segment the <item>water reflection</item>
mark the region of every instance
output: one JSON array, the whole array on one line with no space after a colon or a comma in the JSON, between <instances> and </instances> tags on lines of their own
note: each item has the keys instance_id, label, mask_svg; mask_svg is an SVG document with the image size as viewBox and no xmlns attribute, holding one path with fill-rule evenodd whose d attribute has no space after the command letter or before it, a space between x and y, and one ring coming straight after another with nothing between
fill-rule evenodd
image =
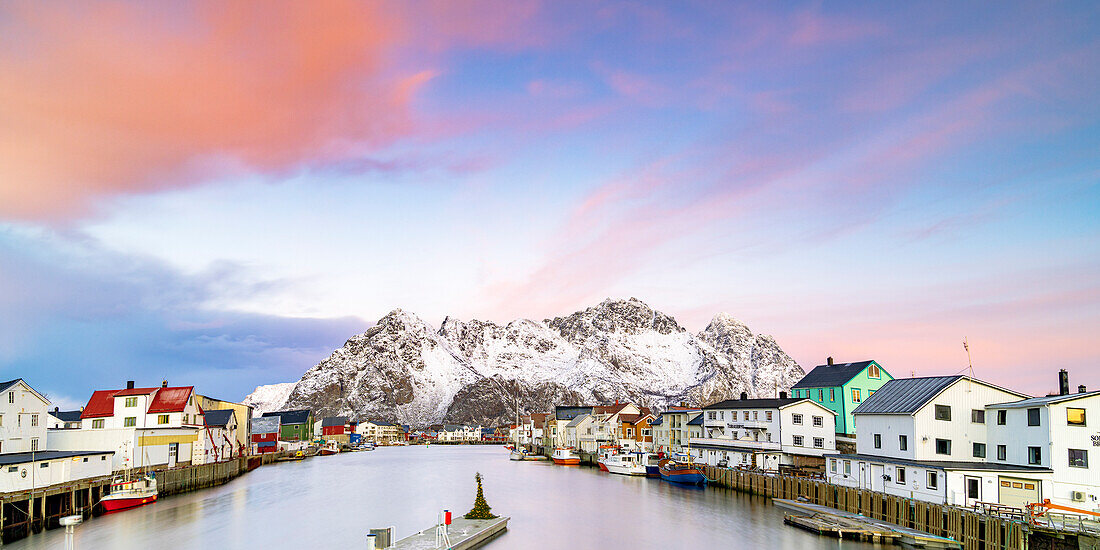
<instances>
[{"instance_id":1,"label":"water reflection","mask_svg":"<svg viewBox=\"0 0 1100 550\"><path fill-rule=\"evenodd\" d=\"M488 546L489 550L544 548L586 549L645 548L710 550L719 548L772 549L875 548L872 544L845 542L820 537L783 525L783 512L767 504L766 499L725 490L687 488L652 479L610 475L591 468L555 466L547 462L512 462L501 447L392 447L266 466L220 487L164 498L150 506L94 519L77 529L77 548L123 550L225 548L332 548L347 549L364 548L367 529L395 525L400 537L431 526L439 509L448 508L460 515L472 507L475 491L474 472L483 472L486 497L495 513L512 516L509 532ZM13 550L63 548L63 531L55 530L9 544Z\"/></svg>"}]
</instances>

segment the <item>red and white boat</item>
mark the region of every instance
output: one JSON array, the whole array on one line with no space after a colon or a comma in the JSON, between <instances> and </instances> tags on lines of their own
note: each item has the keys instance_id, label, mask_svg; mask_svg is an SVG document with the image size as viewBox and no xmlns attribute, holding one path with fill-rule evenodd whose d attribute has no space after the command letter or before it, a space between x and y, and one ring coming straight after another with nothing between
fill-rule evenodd
<instances>
[{"instance_id":1,"label":"red and white boat","mask_svg":"<svg viewBox=\"0 0 1100 550\"><path fill-rule=\"evenodd\" d=\"M136 478L131 478L127 475L122 477L115 478L110 487L110 493L100 500L106 512L111 512L129 509L149 504L157 500L157 483L154 474L149 474Z\"/></svg>"},{"instance_id":2,"label":"red and white boat","mask_svg":"<svg viewBox=\"0 0 1100 550\"><path fill-rule=\"evenodd\" d=\"M554 450L551 457L554 463L558 465L580 465L580 458L573 448L567 448L559 447Z\"/></svg>"},{"instance_id":3,"label":"red and white boat","mask_svg":"<svg viewBox=\"0 0 1100 550\"><path fill-rule=\"evenodd\" d=\"M321 447L320 447L319 451L322 456L329 456L337 454L341 451L338 443L334 442L327 442Z\"/></svg>"}]
</instances>

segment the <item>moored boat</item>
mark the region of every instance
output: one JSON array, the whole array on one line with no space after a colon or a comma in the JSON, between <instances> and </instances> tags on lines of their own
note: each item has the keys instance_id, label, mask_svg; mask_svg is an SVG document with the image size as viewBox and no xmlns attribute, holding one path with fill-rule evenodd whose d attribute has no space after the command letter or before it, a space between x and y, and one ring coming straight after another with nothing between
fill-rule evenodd
<instances>
[{"instance_id":1,"label":"moored boat","mask_svg":"<svg viewBox=\"0 0 1100 550\"><path fill-rule=\"evenodd\" d=\"M597 465L601 471L609 471L609 470L606 464L606 460L613 455L617 454L618 450L616 447L606 445L600 447L598 451Z\"/></svg>"},{"instance_id":2,"label":"moored boat","mask_svg":"<svg viewBox=\"0 0 1100 550\"><path fill-rule=\"evenodd\" d=\"M339 445L334 442L329 442L322 446L319 451L322 456L328 456L338 454L340 451Z\"/></svg>"},{"instance_id":3,"label":"moored boat","mask_svg":"<svg viewBox=\"0 0 1100 550\"><path fill-rule=\"evenodd\" d=\"M510 451L510 460L517 461L521 461L526 460L527 454L524 450L520 449Z\"/></svg>"},{"instance_id":4,"label":"moored boat","mask_svg":"<svg viewBox=\"0 0 1100 550\"><path fill-rule=\"evenodd\" d=\"M106 512L113 512L142 506L156 501L158 493L156 479L152 473L138 478L129 478L129 476L115 478L110 487L110 493L102 498L100 502Z\"/></svg>"},{"instance_id":5,"label":"moored boat","mask_svg":"<svg viewBox=\"0 0 1100 550\"><path fill-rule=\"evenodd\" d=\"M659 462L659 470L661 478L667 481L684 485L705 486L707 482L707 479L701 468L693 464L689 457L682 460L678 457L673 459L666 459Z\"/></svg>"},{"instance_id":6,"label":"moored boat","mask_svg":"<svg viewBox=\"0 0 1100 550\"><path fill-rule=\"evenodd\" d=\"M614 454L606 458L605 462L608 472L615 474L637 476L646 476L646 467L642 460L646 453L641 453L633 452L629 453Z\"/></svg>"},{"instance_id":7,"label":"moored boat","mask_svg":"<svg viewBox=\"0 0 1100 550\"><path fill-rule=\"evenodd\" d=\"M554 463L558 465L580 465L580 456L571 448L558 447L554 451L551 457Z\"/></svg>"}]
</instances>

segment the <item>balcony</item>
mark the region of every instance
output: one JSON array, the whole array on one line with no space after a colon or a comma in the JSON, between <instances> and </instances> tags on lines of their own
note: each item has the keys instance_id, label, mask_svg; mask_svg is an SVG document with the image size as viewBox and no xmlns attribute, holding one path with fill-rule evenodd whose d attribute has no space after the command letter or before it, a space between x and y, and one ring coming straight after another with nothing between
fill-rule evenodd
<instances>
[{"instance_id":1,"label":"balcony","mask_svg":"<svg viewBox=\"0 0 1100 550\"><path fill-rule=\"evenodd\" d=\"M750 450L755 451L778 451L782 448L778 442L756 441L744 439L718 438L691 438L691 445L704 445L728 448L731 450L738 451Z\"/></svg>"}]
</instances>

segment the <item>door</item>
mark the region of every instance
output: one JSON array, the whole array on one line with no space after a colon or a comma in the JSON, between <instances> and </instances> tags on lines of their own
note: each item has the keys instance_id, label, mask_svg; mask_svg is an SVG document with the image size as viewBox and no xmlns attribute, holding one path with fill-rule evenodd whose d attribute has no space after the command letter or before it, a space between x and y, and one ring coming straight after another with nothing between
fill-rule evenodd
<instances>
[{"instance_id":1,"label":"door","mask_svg":"<svg viewBox=\"0 0 1100 550\"><path fill-rule=\"evenodd\" d=\"M860 484L859 488L862 489L870 488L870 470L865 462L859 462L859 476Z\"/></svg>"},{"instance_id":2,"label":"door","mask_svg":"<svg viewBox=\"0 0 1100 550\"><path fill-rule=\"evenodd\" d=\"M173 467L177 464L178 450L178 443L169 443L168 450L168 467Z\"/></svg>"},{"instance_id":3,"label":"door","mask_svg":"<svg viewBox=\"0 0 1100 550\"><path fill-rule=\"evenodd\" d=\"M999 503L1003 505L1021 508L1025 507L1029 503L1040 502L1041 498L1040 483L1036 480L1020 478L999 477Z\"/></svg>"},{"instance_id":4,"label":"door","mask_svg":"<svg viewBox=\"0 0 1100 550\"><path fill-rule=\"evenodd\" d=\"M884 488L884 464L871 464L870 469L871 474L870 479L870 486L873 491L883 492Z\"/></svg>"},{"instance_id":5,"label":"door","mask_svg":"<svg viewBox=\"0 0 1100 550\"><path fill-rule=\"evenodd\" d=\"M976 477L966 476L964 477L965 499L965 505L969 507L974 505L979 502L982 502L981 497L981 479Z\"/></svg>"}]
</instances>

